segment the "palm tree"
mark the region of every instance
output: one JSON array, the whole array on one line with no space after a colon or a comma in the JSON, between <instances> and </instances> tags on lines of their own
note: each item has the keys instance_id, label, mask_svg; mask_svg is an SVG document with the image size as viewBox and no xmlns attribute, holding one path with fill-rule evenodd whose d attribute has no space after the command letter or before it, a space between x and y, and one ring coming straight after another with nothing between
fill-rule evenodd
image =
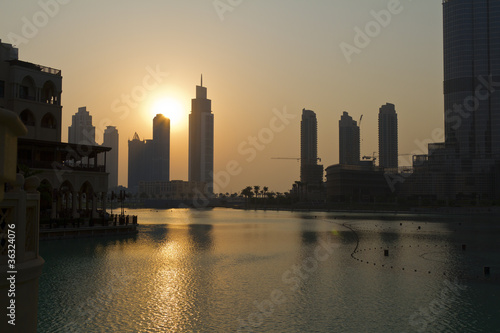
<instances>
[{"instance_id":1,"label":"palm tree","mask_svg":"<svg viewBox=\"0 0 500 333\"><path fill-rule=\"evenodd\" d=\"M257 199L259 193L260 187L261 186L256 185L255 187L254 185L254 191Z\"/></svg>"},{"instance_id":2,"label":"palm tree","mask_svg":"<svg viewBox=\"0 0 500 333\"><path fill-rule=\"evenodd\" d=\"M242 190L241 193L243 196L247 198L246 203L247 208L248 206L248 204L249 198L253 196L252 187L250 186L248 186Z\"/></svg>"}]
</instances>

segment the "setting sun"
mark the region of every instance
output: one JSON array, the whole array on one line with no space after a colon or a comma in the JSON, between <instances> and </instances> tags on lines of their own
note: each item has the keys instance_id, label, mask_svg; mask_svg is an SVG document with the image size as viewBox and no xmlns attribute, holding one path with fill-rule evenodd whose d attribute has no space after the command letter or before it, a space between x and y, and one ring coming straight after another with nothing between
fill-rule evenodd
<instances>
[{"instance_id":1,"label":"setting sun","mask_svg":"<svg viewBox=\"0 0 500 333\"><path fill-rule=\"evenodd\" d=\"M173 98L168 97L166 98L161 98L155 101L152 106L151 109L152 116L155 116L157 114L162 114L166 117L170 119L171 126L176 126L182 121L183 113L181 104Z\"/></svg>"}]
</instances>

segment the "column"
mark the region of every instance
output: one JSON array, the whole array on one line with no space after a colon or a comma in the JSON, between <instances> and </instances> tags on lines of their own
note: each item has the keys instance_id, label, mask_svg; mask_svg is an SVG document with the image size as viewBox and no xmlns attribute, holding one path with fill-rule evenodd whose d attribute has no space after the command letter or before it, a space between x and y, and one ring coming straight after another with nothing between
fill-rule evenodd
<instances>
[{"instance_id":1,"label":"column","mask_svg":"<svg viewBox=\"0 0 500 333\"><path fill-rule=\"evenodd\" d=\"M101 192L102 202L102 209L104 213L104 215L106 215L107 197L107 192Z\"/></svg>"},{"instance_id":2,"label":"column","mask_svg":"<svg viewBox=\"0 0 500 333\"><path fill-rule=\"evenodd\" d=\"M57 197L52 200L51 215L51 219L56 219L57 217L57 209L58 203L58 199Z\"/></svg>"},{"instance_id":3,"label":"column","mask_svg":"<svg viewBox=\"0 0 500 333\"><path fill-rule=\"evenodd\" d=\"M56 218L58 218L60 217L60 213L62 209L62 193L60 192L58 192L56 196Z\"/></svg>"},{"instance_id":4,"label":"column","mask_svg":"<svg viewBox=\"0 0 500 333\"><path fill-rule=\"evenodd\" d=\"M92 212L91 214L92 218L96 218L98 217L97 208L97 195L94 193L95 194L91 194L92 202Z\"/></svg>"},{"instance_id":5,"label":"column","mask_svg":"<svg viewBox=\"0 0 500 333\"><path fill-rule=\"evenodd\" d=\"M79 218L79 213L77 211L77 205L78 201L77 200L77 196L78 192L76 191L72 191L72 218Z\"/></svg>"}]
</instances>

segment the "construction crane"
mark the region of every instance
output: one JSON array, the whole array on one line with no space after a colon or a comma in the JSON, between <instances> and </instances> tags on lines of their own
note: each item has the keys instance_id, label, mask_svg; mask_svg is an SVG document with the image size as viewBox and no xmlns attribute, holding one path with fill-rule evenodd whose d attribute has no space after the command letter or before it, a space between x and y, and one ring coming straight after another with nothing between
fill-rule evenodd
<instances>
[{"instance_id":1,"label":"construction crane","mask_svg":"<svg viewBox=\"0 0 500 333\"><path fill-rule=\"evenodd\" d=\"M363 114L361 114L358 124L358 128L360 129L360 138L362 144L363 140L361 129L361 124L363 116Z\"/></svg>"},{"instance_id":2,"label":"construction crane","mask_svg":"<svg viewBox=\"0 0 500 333\"><path fill-rule=\"evenodd\" d=\"M303 159L301 158L295 158L279 157L273 157L270 159L275 159L290 160L295 160L300 161ZM321 158L318 157L317 159L320 163L321 162ZM306 159L305 157L304 159Z\"/></svg>"}]
</instances>

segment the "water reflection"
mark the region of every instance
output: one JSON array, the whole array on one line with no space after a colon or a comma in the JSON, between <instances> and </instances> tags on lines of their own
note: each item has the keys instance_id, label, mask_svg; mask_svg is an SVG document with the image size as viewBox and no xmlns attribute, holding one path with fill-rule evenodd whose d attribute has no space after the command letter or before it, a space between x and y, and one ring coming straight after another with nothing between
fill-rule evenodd
<instances>
[{"instance_id":1,"label":"water reflection","mask_svg":"<svg viewBox=\"0 0 500 333\"><path fill-rule=\"evenodd\" d=\"M327 214L269 213L222 210L195 212L183 211L148 212L161 224L142 225L138 238L122 239L88 239L41 243L41 254L47 260L40 283L39 332L99 331L134 332L235 332L242 320L259 324L245 330L257 332L410 332L414 329L408 319L421 308L428 309L443 289L443 280L453 280L454 276L443 277L442 272L460 266L465 255L472 261L482 250L493 251L487 259L498 259L498 245L492 245L492 237L483 234L488 243L470 242L466 252L456 247L462 240L436 224L423 225L421 232L416 230L417 221L405 222L400 230L400 221L324 220ZM435 331L494 331L498 322L495 316L499 305L494 295L499 287L474 280L454 299L445 301L446 308L433 323ZM275 290L283 292L287 301L275 305L271 314L264 316L258 307L268 306ZM350 256L358 240L354 231L342 227L343 223L355 226L363 251L356 254L366 262L361 263ZM390 247L390 257L384 257L382 247ZM400 268L409 264L419 272ZM399 267L390 269L387 264Z\"/></svg>"},{"instance_id":2,"label":"water reflection","mask_svg":"<svg viewBox=\"0 0 500 333\"><path fill-rule=\"evenodd\" d=\"M167 223L166 225L153 225L143 226L139 227L140 232L147 232L147 233L151 240L155 243L162 243L169 240L168 239L170 227Z\"/></svg>"},{"instance_id":3,"label":"water reflection","mask_svg":"<svg viewBox=\"0 0 500 333\"><path fill-rule=\"evenodd\" d=\"M316 242L317 244L317 233L314 231L313 231L306 230L301 232L301 239L303 244L306 245L314 245Z\"/></svg>"},{"instance_id":4,"label":"water reflection","mask_svg":"<svg viewBox=\"0 0 500 333\"><path fill-rule=\"evenodd\" d=\"M195 249L200 251L209 250L212 248L213 241L212 240L212 232L213 226L206 224L189 224L188 227L188 233L193 246Z\"/></svg>"}]
</instances>

